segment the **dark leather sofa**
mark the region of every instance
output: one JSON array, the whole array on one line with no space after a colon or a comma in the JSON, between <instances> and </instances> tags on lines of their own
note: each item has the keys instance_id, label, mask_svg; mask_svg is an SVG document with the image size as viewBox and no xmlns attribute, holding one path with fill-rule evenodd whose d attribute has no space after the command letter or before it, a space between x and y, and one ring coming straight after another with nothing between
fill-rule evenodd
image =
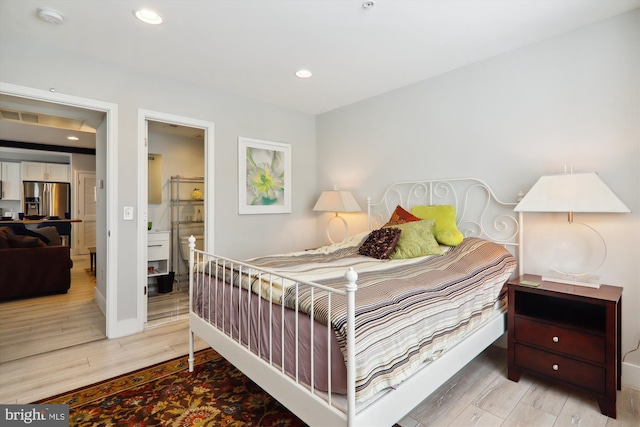
<instances>
[{"instance_id":1,"label":"dark leather sofa","mask_svg":"<svg viewBox=\"0 0 640 427\"><path fill-rule=\"evenodd\" d=\"M58 245L49 246L42 240L36 243L37 237L18 235L6 227L0 227L0 300L29 297L52 294L66 293L70 287L72 262L70 256L70 247Z\"/></svg>"}]
</instances>

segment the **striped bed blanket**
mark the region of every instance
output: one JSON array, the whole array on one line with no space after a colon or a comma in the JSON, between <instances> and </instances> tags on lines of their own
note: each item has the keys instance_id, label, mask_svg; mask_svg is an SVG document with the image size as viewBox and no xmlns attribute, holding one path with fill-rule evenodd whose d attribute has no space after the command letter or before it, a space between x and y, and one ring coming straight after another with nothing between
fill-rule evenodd
<instances>
[{"instance_id":1,"label":"striped bed blanket","mask_svg":"<svg viewBox=\"0 0 640 427\"><path fill-rule=\"evenodd\" d=\"M476 238L466 238L458 247L445 249L445 254L401 261L378 260L357 255L357 246L343 245L333 249L257 258L248 261L253 265L338 289L345 289L344 273L351 266L358 272L355 325L356 371L356 400L365 401L385 388L396 386L415 372L425 363L440 356L491 316L503 286L516 267L516 260L504 247L492 242ZM312 297L310 287L283 283L280 297L284 305L313 315L320 323L331 324L346 359L346 298L334 294L331 298L331 320L327 318L328 306L326 293L315 290ZM263 296L268 294L254 287Z\"/></svg>"}]
</instances>

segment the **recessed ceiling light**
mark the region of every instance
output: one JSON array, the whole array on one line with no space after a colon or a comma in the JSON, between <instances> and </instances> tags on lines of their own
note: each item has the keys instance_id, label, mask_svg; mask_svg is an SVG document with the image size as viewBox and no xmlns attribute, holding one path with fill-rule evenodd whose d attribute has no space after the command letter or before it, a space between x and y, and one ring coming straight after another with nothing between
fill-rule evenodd
<instances>
[{"instance_id":1,"label":"recessed ceiling light","mask_svg":"<svg viewBox=\"0 0 640 427\"><path fill-rule=\"evenodd\" d=\"M148 9L138 9L133 12L135 17L141 21L148 24L154 25L158 25L163 22L163 18L156 12L152 10Z\"/></svg>"},{"instance_id":2,"label":"recessed ceiling light","mask_svg":"<svg viewBox=\"0 0 640 427\"><path fill-rule=\"evenodd\" d=\"M38 8L38 16L42 21L53 24L64 24L64 15L60 12L54 9L46 7Z\"/></svg>"},{"instance_id":3,"label":"recessed ceiling light","mask_svg":"<svg viewBox=\"0 0 640 427\"><path fill-rule=\"evenodd\" d=\"M75 136L68 136L67 139L70 140L76 141L80 139L79 138Z\"/></svg>"},{"instance_id":4,"label":"recessed ceiling light","mask_svg":"<svg viewBox=\"0 0 640 427\"><path fill-rule=\"evenodd\" d=\"M295 75L300 78L304 79L309 78L313 75L311 71L305 69L301 69L297 71L296 71Z\"/></svg>"}]
</instances>

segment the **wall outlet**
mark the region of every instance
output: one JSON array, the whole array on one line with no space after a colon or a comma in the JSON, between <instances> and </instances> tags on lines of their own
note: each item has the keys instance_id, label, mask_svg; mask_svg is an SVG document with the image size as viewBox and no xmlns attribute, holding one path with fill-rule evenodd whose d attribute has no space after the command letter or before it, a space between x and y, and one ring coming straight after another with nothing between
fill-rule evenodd
<instances>
[{"instance_id":1,"label":"wall outlet","mask_svg":"<svg viewBox=\"0 0 640 427\"><path fill-rule=\"evenodd\" d=\"M133 221L134 219L134 208L132 207L124 207L123 212L123 220L128 221Z\"/></svg>"}]
</instances>

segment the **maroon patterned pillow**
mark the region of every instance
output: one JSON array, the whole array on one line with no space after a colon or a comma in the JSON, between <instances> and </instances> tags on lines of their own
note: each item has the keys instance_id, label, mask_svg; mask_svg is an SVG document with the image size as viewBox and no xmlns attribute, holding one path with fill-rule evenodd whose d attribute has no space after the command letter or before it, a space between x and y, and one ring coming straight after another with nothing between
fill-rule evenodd
<instances>
[{"instance_id":1,"label":"maroon patterned pillow","mask_svg":"<svg viewBox=\"0 0 640 427\"><path fill-rule=\"evenodd\" d=\"M382 228L371 232L365 241L360 247L358 251L359 254L379 259L388 259L390 254L392 253L400 236L401 231L399 228L390 227L386 228Z\"/></svg>"},{"instance_id":2,"label":"maroon patterned pillow","mask_svg":"<svg viewBox=\"0 0 640 427\"><path fill-rule=\"evenodd\" d=\"M407 211L399 205L395 209L391 216L389 220L383 227L387 227L395 225L407 223L407 222L420 221L420 218Z\"/></svg>"}]
</instances>

